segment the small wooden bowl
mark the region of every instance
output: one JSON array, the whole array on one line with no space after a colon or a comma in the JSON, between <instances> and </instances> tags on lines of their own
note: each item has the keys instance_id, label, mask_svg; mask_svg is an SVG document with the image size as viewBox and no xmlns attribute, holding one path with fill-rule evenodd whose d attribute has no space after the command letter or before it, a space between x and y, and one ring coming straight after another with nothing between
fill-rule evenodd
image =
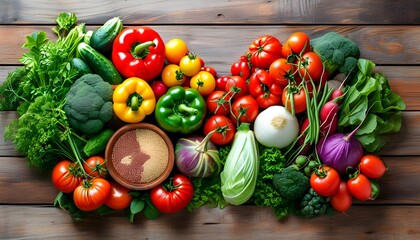
<instances>
[{"instance_id":1,"label":"small wooden bowl","mask_svg":"<svg viewBox=\"0 0 420 240\"><path fill-rule=\"evenodd\" d=\"M154 125L146 123L136 123L134 124L127 124L116 131L109 141L105 151L105 155L108 171L112 178L120 184L132 190L148 190L162 183L168 177L172 170L174 165L174 149L171 141L167 135L161 129Z\"/></svg>"}]
</instances>

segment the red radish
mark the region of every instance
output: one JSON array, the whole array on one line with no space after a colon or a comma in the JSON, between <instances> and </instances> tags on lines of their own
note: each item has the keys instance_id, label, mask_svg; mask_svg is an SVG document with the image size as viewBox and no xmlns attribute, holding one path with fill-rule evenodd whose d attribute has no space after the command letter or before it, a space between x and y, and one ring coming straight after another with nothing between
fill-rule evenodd
<instances>
[{"instance_id":1,"label":"red radish","mask_svg":"<svg viewBox=\"0 0 420 240\"><path fill-rule=\"evenodd\" d=\"M336 133L338 125L338 119L339 105L334 101L327 101L323 106L320 111L319 115L321 124L320 127L320 132L324 134L322 135L328 136L328 135Z\"/></svg>"},{"instance_id":2,"label":"red radish","mask_svg":"<svg viewBox=\"0 0 420 240\"><path fill-rule=\"evenodd\" d=\"M340 86L340 88L333 90L332 94L331 95L329 100L334 100L339 104L341 104L342 100L343 99L341 99L344 94L343 90L341 88Z\"/></svg>"}]
</instances>

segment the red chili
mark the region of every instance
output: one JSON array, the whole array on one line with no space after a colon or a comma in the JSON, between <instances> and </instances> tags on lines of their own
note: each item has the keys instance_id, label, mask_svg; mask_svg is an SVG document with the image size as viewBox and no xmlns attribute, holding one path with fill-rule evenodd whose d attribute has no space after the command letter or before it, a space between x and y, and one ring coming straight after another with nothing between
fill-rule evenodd
<instances>
[{"instance_id":1,"label":"red chili","mask_svg":"<svg viewBox=\"0 0 420 240\"><path fill-rule=\"evenodd\" d=\"M150 81L159 75L163 67L165 59L165 43L156 31L148 27L140 27L136 28L126 28L114 40L112 52L112 59L113 63L119 72L126 78L133 77L139 77L146 81Z\"/></svg>"}]
</instances>

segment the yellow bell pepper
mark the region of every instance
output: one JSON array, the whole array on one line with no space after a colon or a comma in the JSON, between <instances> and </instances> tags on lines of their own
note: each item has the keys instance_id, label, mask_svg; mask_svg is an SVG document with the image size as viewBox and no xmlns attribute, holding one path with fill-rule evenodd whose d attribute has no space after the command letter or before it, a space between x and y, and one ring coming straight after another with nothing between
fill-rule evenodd
<instances>
[{"instance_id":1,"label":"yellow bell pepper","mask_svg":"<svg viewBox=\"0 0 420 240\"><path fill-rule=\"evenodd\" d=\"M118 118L125 122L134 123L141 122L145 117L153 112L155 108L156 103L156 99L153 91L149 84L145 80L136 77L132 77L125 80L119 85L115 89L113 95L113 108L114 112Z\"/></svg>"}]
</instances>

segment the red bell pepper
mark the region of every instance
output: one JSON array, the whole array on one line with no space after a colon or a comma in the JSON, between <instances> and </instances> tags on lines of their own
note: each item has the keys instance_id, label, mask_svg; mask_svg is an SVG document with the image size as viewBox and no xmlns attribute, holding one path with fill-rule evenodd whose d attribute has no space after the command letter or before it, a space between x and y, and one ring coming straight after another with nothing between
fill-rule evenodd
<instances>
[{"instance_id":1,"label":"red bell pepper","mask_svg":"<svg viewBox=\"0 0 420 240\"><path fill-rule=\"evenodd\" d=\"M113 63L119 72L126 78L133 77L137 77L146 81L150 81L160 75L162 69L164 65L165 55L165 43L156 31L148 27L139 27L137 28L126 28L114 40L112 52L112 59Z\"/></svg>"},{"instance_id":2,"label":"red bell pepper","mask_svg":"<svg viewBox=\"0 0 420 240\"><path fill-rule=\"evenodd\" d=\"M259 69L251 75L249 85L249 90L251 95L257 102L260 108L264 109L274 105L280 104L282 99L282 94L284 87L281 85L275 83L268 72L262 69Z\"/></svg>"}]
</instances>

